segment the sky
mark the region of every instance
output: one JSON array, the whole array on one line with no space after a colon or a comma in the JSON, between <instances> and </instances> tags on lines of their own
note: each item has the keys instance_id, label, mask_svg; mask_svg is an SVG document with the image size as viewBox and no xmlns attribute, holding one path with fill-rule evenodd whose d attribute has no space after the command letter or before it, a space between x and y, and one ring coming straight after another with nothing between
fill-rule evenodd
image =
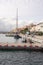
<instances>
[{"instance_id":1,"label":"sky","mask_svg":"<svg viewBox=\"0 0 43 65\"><path fill-rule=\"evenodd\" d=\"M16 26L16 21L17 9L18 7L18 26L21 27L27 25L31 23L36 23L43 22L43 0L0 0L0 31L10 31L10 30L15 28Z\"/></svg>"}]
</instances>

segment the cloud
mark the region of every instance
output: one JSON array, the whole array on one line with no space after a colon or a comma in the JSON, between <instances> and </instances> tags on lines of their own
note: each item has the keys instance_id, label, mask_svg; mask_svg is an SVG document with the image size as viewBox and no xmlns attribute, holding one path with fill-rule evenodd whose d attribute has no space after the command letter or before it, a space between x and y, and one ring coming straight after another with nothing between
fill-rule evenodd
<instances>
[{"instance_id":1,"label":"cloud","mask_svg":"<svg viewBox=\"0 0 43 65\"><path fill-rule=\"evenodd\" d=\"M27 20L31 20L32 19L37 20L41 20L43 17L43 0L0 0L1 4L0 2L0 17L8 17L6 18L14 17L15 19L16 15L16 11L18 7L18 13L19 19L25 20L23 19Z\"/></svg>"},{"instance_id":2,"label":"cloud","mask_svg":"<svg viewBox=\"0 0 43 65\"><path fill-rule=\"evenodd\" d=\"M0 18L0 31L10 31L16 28L16 20L14 19L2 18ZM29 20L22 21L24 20L20 20L19 19L18 24L19 29L20 27L24 27L26 25L30 25L28 24L33 23L37 24L38 22L34 20L31 20L27 21ZM41 22L43 22L43 20L38 21ZM12 22L13 22L13 23L12 24Z\"/></svg>"},{"instance_id":3,"label":"cloud","mask_svg":"<svg viewBox=\"0 0 43 65\"><path fill-rule=\"evenodd\" d=\"M13 29L14 27L15 29L14 25L13 25L9 23L4 22L6 21L0 20L0 31L9 31Z\"/></svg>"},{"instance_id":4,"label":"cloud","mask_svg":"<svg viewBox=\"0 0 43 65\"><path fill-rule=\"evenodd\" d=\"M0 0L0 30L10 30L10 27L12 29L16 27L16 17L17 13L16 12L18 7L18 17L19 25L17 26L21 27L25 25L27 25L31 23L31 22L36 23L37 23L43 20L43 0Z\"/></svg>"}]
</instances>

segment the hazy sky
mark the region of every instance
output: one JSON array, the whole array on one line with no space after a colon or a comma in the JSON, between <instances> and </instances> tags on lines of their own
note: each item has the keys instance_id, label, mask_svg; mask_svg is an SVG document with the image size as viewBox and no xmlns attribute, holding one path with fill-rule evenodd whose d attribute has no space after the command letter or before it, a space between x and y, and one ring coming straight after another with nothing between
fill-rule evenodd
<instances>
[{"instance_id":1,"label":"hazy sky","mask_svg":"<svg viewBox=\"0 0 43 65\"><path fill-rule=\"evenodd\" d=\"M16 18L16 11L18 7L18 16L19 22L19 26L24 26L22 25L28 24L32 22L36 22L34 23L38 22L37 23L41 21L43 21L43 0L0 0L0 22L3 22L1 23L0 24L1 25L0 28L1 30L4 29L4 25L5 27L9 25L10 26L6 29L10 29L10 27L14 24L16 24L15 20Z\"/></svg>"}]
</instances>

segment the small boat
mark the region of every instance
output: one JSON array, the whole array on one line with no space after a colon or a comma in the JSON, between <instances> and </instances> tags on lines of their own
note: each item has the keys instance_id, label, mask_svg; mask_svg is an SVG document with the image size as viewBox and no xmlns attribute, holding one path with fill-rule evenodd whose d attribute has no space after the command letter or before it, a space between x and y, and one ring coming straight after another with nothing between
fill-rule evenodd
<instances>
[{"instance_id":1,"label":"small boat","mask_svg":"<svg viewBox=\"0 0 43 65\"><path fill-rule=\"evenodd\" d=\"M16 39L23 38L17 34L13 36L15 37L14 38Z\"/></svg>"}]
</instances>

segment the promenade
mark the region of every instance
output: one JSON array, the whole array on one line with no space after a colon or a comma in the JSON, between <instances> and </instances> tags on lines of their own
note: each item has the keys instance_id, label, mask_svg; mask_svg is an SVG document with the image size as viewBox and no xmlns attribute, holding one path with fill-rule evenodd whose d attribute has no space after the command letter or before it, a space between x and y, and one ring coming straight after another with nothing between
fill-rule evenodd
<instances>
[{"instance_id":1,"label":"promenade","mask_svg":"<svg viewBox=\"0 0 43 65\"><path fill-rule=\"evenodd\" d=\"M0 41L0 50L10 50L11 51L11 50L29 50L29 51L43 51L43 36L36 36L35 34L33 37L32 35L22 35L22 34L20 34L21 37L26 38L27 42L25 43L25 42L22 42L22 38L21 38L21 42L18 42L18 40L16 40L16 42L12 42L12 39L13 37L7 37L4 35L3 38L0 36L1 39L4 40L3 38L5 38L5 40L8 38L8 40L11 40L11 42L7 42L7 41L6 42ZM30 42L30 39L32 42ZM13 39L15 41L15 40ZM9 38L10 38L10 39Z\"/></svg>"},{"instance_id":2,"label":"promenade","mask_svg":"<svg viewBox=\"0 0 43 65\"><path fill-rule=\"evenodd\" d=\"M15 46L15 47L19 46L24 47L24 46L29 47L29 46L36 47L34 46L43 47L43 36L36 36L36 35L32 37L30 34L27 38L26 36L28 42L26 43L20 42L22 43L16 43L18 42L14 43L7 43L9 42L4 43L0 42L0 46ZM34 43L30 43L29 40L30 38L33 42ZM21 36L24 37L24 35Z\"/></svg>"}]
</instances>

